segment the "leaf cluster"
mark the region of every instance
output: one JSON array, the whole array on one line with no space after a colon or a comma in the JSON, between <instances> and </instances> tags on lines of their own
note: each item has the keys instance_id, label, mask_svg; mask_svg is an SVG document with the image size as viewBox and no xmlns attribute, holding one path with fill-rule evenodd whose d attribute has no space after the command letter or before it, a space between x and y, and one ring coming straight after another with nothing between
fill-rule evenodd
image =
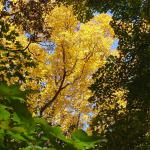
<instances>
[{"instance_id":1,"label":"leaf cluster","mask_svg":"<svg viewBox=\"0 0 150 150\"><path fill-rule=\"evenodd\" d=\"M107 2L101 1L100 5L97 6L93 4L95 9L107 12L109 9L113 14L113 20L111 24L119 41L118 49L119 53L119 57L110 56L107 61L104 67L99 68L99 69L93 76L95 83L90 87L94 94L94 96L89 100L95 105L102 106L102 102L107 102L109 99L114 100L113 94L121 88L128 91L126 94L126 99L127 103L125 112L127 113L118 116L116 113L110 114L109 111L104 111L104 113L99 113L93 121L92 127L97 129L108 116L109 120L106 127L107 132L100 132L99 134L104 136L108 139L108 143L103 145L99 144L98 149L119 149L139 149L149 149L149 130L150 120L149 116L150 112L150 102L149 104L150 90L149 86L150 80L150 58L149 37L149 15L147 7L148 5L148 1L139 1L121 1L116 4L116 1L111 1ZM109 104L111 105L111 100ZM105 116L103 119L103 115Z\"/></svg>"}]
</instances>

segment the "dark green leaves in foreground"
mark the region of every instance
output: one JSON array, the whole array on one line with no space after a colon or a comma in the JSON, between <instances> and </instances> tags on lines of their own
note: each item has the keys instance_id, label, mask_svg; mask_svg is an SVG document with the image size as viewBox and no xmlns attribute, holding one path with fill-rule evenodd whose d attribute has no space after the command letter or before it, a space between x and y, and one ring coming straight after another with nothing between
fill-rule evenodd
<instances>
[{"instance_id":1,"label":"dark green leaves in foreground","mask_svg":"<svg viewBox=\"0 0 150 150\"><path fill-rule=\"evenodd\" d=\"M96 137L90 136L87 135L87 133L80 129L80 130L75 131L72 135L73 142L74 140L75 142L75 146L79 149L84 149L82 150L87 149L92 147L96 144L95 143L99 141Z\"/></svg>"},{"instance_id":2,"label":"dark green leaves in foreground","mask_svg":"<svg viewBox=\"0 0 150 150\"><path fill-rule=\"evenodd\" d=\"M71 138L66 138L62 132L60 128L61 127L55 127L49 126L47 122L43 119L37 118L35 118L35 122L41 126L41 131L43 131L43 135L45 136L45 140L47 138L51 140L51 144L56 145L54 146L58 148L56 149L72 150L76 149L83 150L93 147L98 140L96 137L90 136L89 136L82 130L81 129L76 131L72 134ZM59 143L61 144L58 144Z\"/></svg>"},{"instance_id":3,"label":"dark green leaves in foreground","mask_svg":"<svg viewBox=\"0 0 150 150\"><path fill-rule=\"evenodd\" d=\"M0 149L5 149L14 150L18 149L27 150L35 149L33 150L42 150L46 149L51 150L83 150L88 149L94 146L96 142L98 142L97 138L90 136L87 135L84 131L80 130L75 131L72 135L71 138L68 138L64 135L59 127L50 126L47 121L41 118L33 118L30 112L28 111L27 106L25 100L26 96L26 92L22 91L19 90L19 86L15 85L11 86L7 86L5 83L1 83L0 86Z\"/></svg>"}]
</instances>

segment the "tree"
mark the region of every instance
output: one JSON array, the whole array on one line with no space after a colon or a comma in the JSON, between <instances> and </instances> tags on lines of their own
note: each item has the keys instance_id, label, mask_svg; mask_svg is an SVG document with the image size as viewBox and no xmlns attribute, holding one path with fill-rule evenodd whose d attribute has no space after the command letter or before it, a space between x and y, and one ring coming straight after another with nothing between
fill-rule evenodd
<instances>
[{"instance_id":1,"label":"tree","mask_svg":"<svg viewBox=\"0 0 150 150\"><path fill-rule=\"evenodd\" d=\"M44 48L38 52L36 48L36 52L33 44L29 48L35 58L39 60L39 66L32 70L32 74L31 78L41 77L39 85L36 81L28 83L31 85L37 87L37 89L41 88L39 93L35 96L36 95L31 95L29 103L32 111L36 114L40 112L40 114L48 119L48 116L52 118L51 123L61 124L64 129L72 125L78 126L77 123L79 119L79 125L82 125L84 115L88 115L91 111L91 107L87 100L91 95L87 87L92 83L91 74L94 73L97 68L103 64L106 58L109 54L109 49L113 41L113 30L110 28L109 23L111 17L105 14L100 15L95 17L85 24L81 24L73 14L72 11L72 7L59 6L55 8L46 16L45 21L48 27L52 28L51 37L50 41L45 42L47 44L53 44L52 48L55 50L50 49L51 54L45 53ZM40 84L45 84L45 86L39 87ZM40 44L44 45L44 41Z\"/></svg>"},{"instance_id":2,"label":"tree","mask_svg":"<svg viewBox=\"0 0 150 150\"><path fill-rule=\"evenodd\" d=\"M38 91L40 92L38 93L31 94L28 99L29 106L34 115L39 115L43 116L53 123L61 124L65 128L75 128L84 124L83 119L89 120L88 112L91 112L91 107L87 100L91 94L87 88L91 83L91 74L95 72L96 69L104 63L104 61L109 54L109 49L113 41L113 30L109 27L110 16L103 14L94 18L85 24L83 24L77 20L77 17L73 14L74 6L56 6L56 3L37 1L32 1L30 2L21 0L20 2L16 1L3 1L3 7L4 6L1 17L5 17L10 24L14 28L20 33L18 38L21 44L25 47L26 51L37 64L36 68L24 66L23 68L28 71L28 75L25 76L25 72L21 71L25 81L21 83L21 90L30 89ZM20 81L21 80L11 78L11 83ZM9 7L10 12L6 11ZM60 109L65 111L61 112Z\"/></svg>"},{"instance_id":3,"label":"tree","mask_svg":"<svg viewBox=\"0 0 150 150\"><path fill-rule=\"evenodd\" d=\"M30 76L30 70L34 67L36 67L35 60L31 55L32 54L29 49L31 42L29 37L28 41L24 34L23 35L19 32L17 27L8 22L8 18L3 16L0 20L0 58L1 56L0 63L0 149L7 149L11 150L18 149L54 149L56 150L61 149L68 150L73 149L71 150L77 149L81 150L88 149L94 145L97 141L97 138L87 135L84 131L80 130L73 133L70 138L66 138L61 131L60 127L53 127L48 124L48 122L43 119L39 118L32 117L32 115L28 108L26 100L27 100L27 96L33 92L38 92L28 88L24 89L21 87L26 81ZM34 48L38 48L37 44Z\"/></svg>"},{"instance_id":4,"label":"tree","mask_svg":"<svg viewBox=\"0 0 150 150\"><path fill-rule=\"evenodd\" d=\"M108 143L103 145L100 144L98 148L105 149L124 149L149 149L149 110L150 106L149 99L149 81L150 83L149 74L150 74L149 69L150 64L149 45L148 37L149 33L149 28L148 26L149 18L146 13L147 11L147 5L148 1L127 1L129 2L122 1L116 4L114 0L108 3L101 1L101 5L97 6L99 10L106 11L110 10L113 12L114 20L112 23L115 33L119 40L119 44L118 48L120 55L119 57L110 57L106 63L105 67L100 68L94 76L95 83L91 87L94 93L94 97L90 99L93 103L101 106L101 103L109 98L113 99L113 95L116 90L122 89L127 90L126 97L127 104L126 109L124 114L118 116L115 112L110 114L109 111L106 111L105 118L109 117L113 117L113 121L109 119L109 123L106 129L106 133L100 133L100 135L104 136L108 139ZM99 122L104 119L99 115L93 120L93 127L100 126ZM118 112L118 108L114 110Z\"/></svg>"}]
</instances>

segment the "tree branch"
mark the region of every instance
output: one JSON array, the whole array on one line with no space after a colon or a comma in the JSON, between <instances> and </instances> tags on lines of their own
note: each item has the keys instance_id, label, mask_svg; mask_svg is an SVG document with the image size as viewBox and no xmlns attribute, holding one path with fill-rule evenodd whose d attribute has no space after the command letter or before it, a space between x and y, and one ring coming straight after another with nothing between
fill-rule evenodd
<instances>
[{"instance_id":1,"label":"tree branch","mask_svg":"<svg viewBox=\"0 0 150 150\"><path fill-rule=\"evenodd\" d=\"M59 94L63 89L63 87L62 89L66 76L66 59L65 61L66 57L65 54L65 50L62 44L62 48L63 52L62 50L63 58L64 67L63 72L63 76L59 87L57 91L51 100L42 107L40 111L40 115L41 117L43 113L47 108L48 107L52 105L52 104L57 98Z\"/></svg>"}]
</instances>

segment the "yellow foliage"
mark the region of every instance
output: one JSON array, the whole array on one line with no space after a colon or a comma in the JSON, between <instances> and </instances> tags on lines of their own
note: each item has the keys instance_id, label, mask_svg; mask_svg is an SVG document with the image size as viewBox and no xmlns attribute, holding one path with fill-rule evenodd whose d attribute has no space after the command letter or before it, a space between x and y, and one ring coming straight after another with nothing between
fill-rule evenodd
<instances>
[{"instance_id":1,"label":"yellow foliage","mask_svg":"<svg viewBox=\"0 0 150 150\"><path fill-rule=\"evenodd\" d=\"M45 84L45 87L40 86L39 93L35 95L30 95L28 101L31 110L38 114L40 109L48 102L51 101L55 97L54 101L44 110L43 115L46 118L56 124L60 124L66 131L71 124L75 124L78 120L77 114L82 113L85 115L84 119L88 120L86 114L92 111L92 109L87 99L92 95L88 88L92 82L91 76L95 72L97 68L104 64L106 57L110 54L109 49L113 42L114 33L112 29L109 24L111 17L106 14L101 14L98 16L96 16L88 22L84 24L80 23L72 12L73 12L72 7L58 6L48 14L46 14L45 25L52 28L51 41L56 44L55 50L51 55L45 52L44 48L40 47L36 45L31 45L29 48L32 53L34 58L38 60L39 64L37 68L31 70L31 77L36 79L39 77L41 78L40 82ZM34 90L39 88L39 84L28 81L28 86L33 86Z\"/></svg>"},{"instance_id":2,"label":"yellow foliage","mask_svg":"<svg viewBox=\"0 0 150 150\"><path fill-rule=\"evenodd\" d=\"M2 11L3 7L3 5L1 1L0 3L0 13Z\"/></svg>"},{"instance_id":3,"label":"yellow foliage","mask_svg":"<svg viewBox=\"0 0 150 150\"><path fill-rule=\"evenodd\" d=\"M50 12L44 15L44 24L46 28L52 28L51 38L47 40L49 44L50 41L55 44L55 50L51 54L47 52L47 50L38 43L32 43L28 46L27 51L31 54L32 58L39 64L34 68L24 66L24 69L21 73L23 74L25 70L31 74L26 77L26 83L22 83L21 90L24 90L29 87L40 92L28 95L28 103L33 116L39 115L42 108L48 103L52 101L43 111L42 114L46 119L50 121L54 124L60 124L65 131L70 129L68 128L73 125L78 126L82 126L84 122L89 122L90 120L87 114L93 110L88 100L91 95L92 94L88 88L91 84L93 82L92 78L92 74L101 66L105 63L106 58L110 55L110 48L114 40L114 34L113 30L109 24L111 20L110 16L106 14L101 14L92 18L91 20L84 24L78 21L76 16L73 13L73 7L69 6L68 7L61 5L63 6L57 6ZM10 31L6 34L9 34L12 30L16 30L20 33L16 40L20 42L23 47L26 47L29 43L28 39L23 31L22 32L20 27L19 30L15 25L10 25ZM9 80L9 84L13 84L13 82L19 82L17 78L12 78ZM10 48L15 50L15 44L11 42L9 44ZM2 39L2 43L6 45L6 39ZM18 0L13 0L14 4ZM9 63L8 66L9 69Z\"/></svg>"}]
</instances>

